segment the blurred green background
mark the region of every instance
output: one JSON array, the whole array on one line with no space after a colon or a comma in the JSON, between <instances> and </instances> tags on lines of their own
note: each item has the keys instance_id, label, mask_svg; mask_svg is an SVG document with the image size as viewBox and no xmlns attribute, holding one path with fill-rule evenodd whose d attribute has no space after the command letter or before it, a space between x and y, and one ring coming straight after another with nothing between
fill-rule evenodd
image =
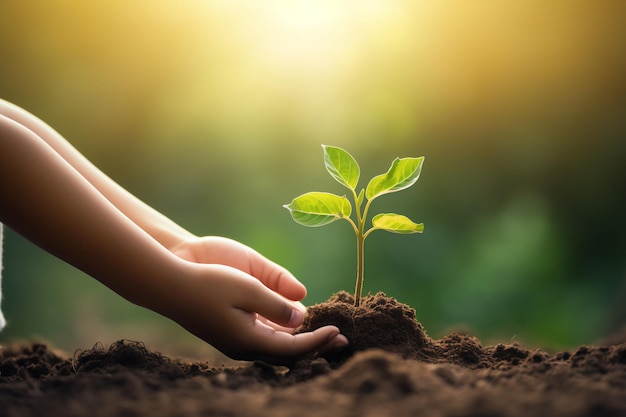
<instances>
[{"instance_id":1,"label":"blurred green background","mask_svg":"<svg viewBox=\"0 0 626 417\"><path fill-rule=\"evenodd\" d=\"M626 166L626 2L459 1L201 0L168 1L150 0L96 2L3 0L0 4L0 96L31 111L53 126L99 167L133 193L198 235L224 235L242 241L290 269L308 288L307 304L323 301L339 289L353 290L356 261L354 234L346 221L311 230L295 224L282 205L306 191L344 192L323 169L321 143L347 148L361 164L363 181L386 170L395 156L426 156L422 177L412 189L376 200L372 212L395 211L425 224L425 234L404 236L376 232L367 241L365 292L383 291L414 307L428 332L436 339L456 329L468 329L486 344L514 340L555 350L600 340L626 323ZM208 347L164 318L134 306L80 272L41 251L9 230L5 238L4 309L9 323L0 340L44 338L61 348L71 350L125 338L146 341L151 348L178 355L214 356Z\"/></svg>"}]
</instances>

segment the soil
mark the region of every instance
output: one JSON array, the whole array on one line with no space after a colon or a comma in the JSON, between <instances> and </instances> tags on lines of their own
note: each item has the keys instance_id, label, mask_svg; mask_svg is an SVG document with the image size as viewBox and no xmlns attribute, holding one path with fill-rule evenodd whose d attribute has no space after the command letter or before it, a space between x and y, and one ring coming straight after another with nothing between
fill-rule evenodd
<instances>
[{"instance_id":1,"label":"soil","mask_svg":"<svg viewBox=\"0 0 626 417\"><path fill-rule=\"evenodd\" d=\"M617 336L600 346L581 346L569 352L550 353L516 344L483 345L474 337L464 334L451 334L439 340L432 339L416 319L414 310L381 293L366 297L360 307L354 307L350 295L341 291L325 303L311 307L303 327L314 328L330 323L338 325L351 342L351 346L341 352L296 361L288 367L277 367L259 361L236 366L212 366L207 363L173 359L148 349L140 342L119 341L106 348L100 345L67 357L44 344L35 343L4 347L0 352L0 416L251 416L255 415L286 416L456 416L626 416L626 338Z\"/></svg>"}]
</instances>

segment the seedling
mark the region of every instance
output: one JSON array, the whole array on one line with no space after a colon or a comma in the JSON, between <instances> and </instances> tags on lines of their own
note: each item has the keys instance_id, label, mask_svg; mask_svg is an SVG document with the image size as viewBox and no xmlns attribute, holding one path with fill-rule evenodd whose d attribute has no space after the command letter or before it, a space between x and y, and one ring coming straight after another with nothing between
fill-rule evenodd
<instances>
[{"instance_id":1,"label":"seedling","mask_svg":"<svg viewBox=\"0 0 626 417\"><path fill-rule=\"evenodd\" d=\"M413 185L419 179L424 157L412 158L396 158L387 172L371 179L366 188L356 192L360 174L360 168L353 156L343 149L338 147L323 145L325 168L335 180L350 190L355 206L355 220L351 218L353 208L347 197L325 192L309 192L295 198L290 204L284 205L290 212L293 219L299 224L310 227L323 226L343 218L351 224L356 234L357 242L357 274L354 298L356 307L360 305L364 275L364 241L374 230L383 230L401 234L422 233L425 225L415 223L405 216L393 213L383 213L375 215L372 219L372 227L367 230L365 225L372 200L382 195L403 190ZM361 209L365 199L365 207Z\"/></svg>"}]
</instances>

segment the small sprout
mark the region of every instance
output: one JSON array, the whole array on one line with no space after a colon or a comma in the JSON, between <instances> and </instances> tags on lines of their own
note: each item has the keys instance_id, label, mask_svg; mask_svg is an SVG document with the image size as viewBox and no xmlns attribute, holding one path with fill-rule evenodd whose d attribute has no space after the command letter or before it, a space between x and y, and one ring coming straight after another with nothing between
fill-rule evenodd
<instances>
[{"instance_id":1,"label":"small sprout","mask_svg":"<svg viewBox=\"0 0 626 417\"><path fill-rule=\"evenodd\" d=\"M344 149L332 146L322 145L324 153L324 161L326 169L333 178L349 190L355 205L355 219L352 219L352 205L347 197L325 192L309 192L295 198L291 203L283 206L289 210L294 221L307 227L319 227L341 219L347 220L354 229L357 239L357 277L354 297L356 306L360 305L364 275L364 240L375 230L383 230L400 234L423 233L424 223L415 223L405 216L393 213L383 213L372 217L372 227L367 230L365 225L371 203L376 198L382 195L403 190L413 185L419 178L425 157L411 158L396 158L387 172L371 179L366 188L356 192L360 174L360 167L354 158ZM365 200L365 207L361 209Z\"/></svg>"}]
</instances>

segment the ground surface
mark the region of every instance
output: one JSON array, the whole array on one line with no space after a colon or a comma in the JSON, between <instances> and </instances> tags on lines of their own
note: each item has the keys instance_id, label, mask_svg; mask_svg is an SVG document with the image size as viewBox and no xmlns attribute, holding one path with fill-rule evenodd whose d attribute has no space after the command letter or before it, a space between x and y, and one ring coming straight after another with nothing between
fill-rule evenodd
<instances>
[{"instance_id":1,"label":"ground surface","mask_svg":"<svg viewBox=\"0 0 626 417\"><path fill-rule=\"evenodd\" d=\"M36 344L4 347L0 352L0 416L244 416L404 416L626 416L626 342L620 337L601 346L581 346L571 351L552 354L514 344L500 344L485 347L472 336L453 334L439 340L432 340L416 320L412 309L380 294L368 298L360 308L354 308L348 295L340 292L328 302L312 309L306 325L314 328L317 322L336 322L353 342L351 349L328 357L301 360L288 367L275 367L259 362L236 367L212 367L206 363L175 360L149 350L139 342L120 341L106 348L98 345L87 351L79 351L71 359L56 353L44 344Z\"/></svg>"}]
</instances>

